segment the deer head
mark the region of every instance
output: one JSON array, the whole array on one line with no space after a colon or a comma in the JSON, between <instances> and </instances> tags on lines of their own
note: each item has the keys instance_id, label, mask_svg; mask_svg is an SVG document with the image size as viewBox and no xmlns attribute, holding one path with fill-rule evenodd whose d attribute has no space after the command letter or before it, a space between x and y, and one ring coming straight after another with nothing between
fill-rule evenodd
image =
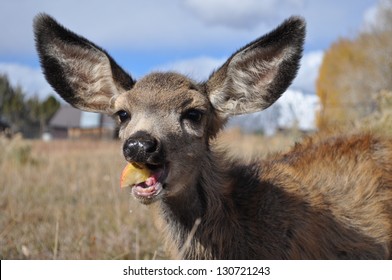
<instances>
[{"instance_id":1,"label":"deer head","mask_svg":"<svg viewBox=\"0 0 392 280\"><path fill-rule=\"evenodd\" d=\"M36 17L34 24L37 48L45 76L54 89L71 105L82 110L105 113L113 116L118 119L120 126L120 137L124 141L123 148L124 155L127 161L143 163L152 171L152 176L147 184L150 189L148 194L141 189L134 188L133 195L143 203L148 204L160 198L174 196L182 193L195 184L201 167L210 152L209 142L224 125L230 116L251 113L265 109L275 102L287 88L295 77L300 61L305 33L305 23L301 18L293 17L283 22L278 28L248 44L236 52L204 82L197 82L177 73L151 73L137 82L119 66L106 51L84 38L59 25L55 20L47 15L42 14Z\"/></svg>"}]
</instances>

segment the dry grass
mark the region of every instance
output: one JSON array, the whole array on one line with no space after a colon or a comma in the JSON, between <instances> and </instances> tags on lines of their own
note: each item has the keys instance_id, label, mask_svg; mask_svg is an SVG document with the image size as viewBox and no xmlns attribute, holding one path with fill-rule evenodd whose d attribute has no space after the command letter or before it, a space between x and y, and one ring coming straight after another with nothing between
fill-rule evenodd
<instances>
[{"instance_id":1,"label":"dry grass","mask_svg":"<svg viewBox=\"0 0 392 280\"><path fill-rule=\"evenodd\" d=\"M154 226L147 207L139 204L130 197L129 190L121 191L119 187L119 175L125 164L120 148L120 142L80 141L54 141L48 143L18 139L7 140L0 137L0 259L161 259L166 257L159 233ZM291 140L281 137L266 139L259 136L244 136L237 132L223 134L219 140L235 150L244 157L288 147Z\"/></svg>"}]
</instances>

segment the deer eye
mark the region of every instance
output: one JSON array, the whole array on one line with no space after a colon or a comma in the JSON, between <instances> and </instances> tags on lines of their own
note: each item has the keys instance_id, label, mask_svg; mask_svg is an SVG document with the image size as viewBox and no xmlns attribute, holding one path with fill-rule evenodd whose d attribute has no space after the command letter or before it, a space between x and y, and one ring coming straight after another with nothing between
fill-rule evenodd
<instances>
[{"instance_id":1,"label":"deer eye","mask_svg":"<svg viewBox=\"0 0 392 280\"><path fill-rule=\"evenodd\" d=\"M195 109L191 109L182 114L182 118L190 121L194 123L197 123L201 121L203 114L203 112L199 110Z\"/></svg>"},{"instance_id":2,"label":"deer eye","mask_svg":"<svg viewBox=\"0 0 392 280\"><path fill-rule=\"evenodd\" d=\"M116 113L116 114L118 117L121 123L123 123L130 119L130 117L131 117L129 113L124 110L121 110Z\"/></svg>"}]
</instances>

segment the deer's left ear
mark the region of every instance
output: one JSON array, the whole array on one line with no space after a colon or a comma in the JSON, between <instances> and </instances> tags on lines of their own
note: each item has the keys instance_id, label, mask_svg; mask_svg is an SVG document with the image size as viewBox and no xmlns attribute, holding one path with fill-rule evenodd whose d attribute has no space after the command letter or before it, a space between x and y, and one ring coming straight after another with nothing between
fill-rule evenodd
<instances>
[{"instance_id":1,"label":"deer's left ear","mask_svg":"<svg viewBox=\"0 0 392 280\"><path fill-rule=\"evenodd\" d=\"M59 24L52 18L48 15L42 14L35 17L34 26L36 45L42 67L47 80L56 91L62 98L75 107L86 111L101 112L111 114L111 103L118 95L132 87L134 83L133 79L102 49L86 39L70 31Z\"/></svg>"},{"instance_id":2,"label":"deer's left ear","mask_svg":"<svg viewBox=\"0 0 392 280\"><path fill-rule=\"evenodd\" d=\"M305 23L303 19L298 17L291 17L273 31L249 44L244 47L230 57L223 66L213 73L207 83L207 89L211 103L221 116L225 117L259 111L268 107L276 101L291 83L295 76L299 67L299 62L301 57L305 35Z\"/></svg>"}]
</instances>

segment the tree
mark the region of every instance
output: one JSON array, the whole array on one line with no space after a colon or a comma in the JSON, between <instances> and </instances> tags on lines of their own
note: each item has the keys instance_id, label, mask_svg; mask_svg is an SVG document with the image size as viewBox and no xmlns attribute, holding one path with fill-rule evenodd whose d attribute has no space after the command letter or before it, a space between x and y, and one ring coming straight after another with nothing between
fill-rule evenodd
<instances>
[{"instance_id":1,"label":"tree","mask_svg":"<svg viewBox=\"0 0 392 280\"><path fill-rule=\"evenodd\" d=\"M10 84L6 76L2 75L0 78L0 116L6 121L10 123L13 129L19 129L23 126L24 122L23 116L24 118L26 111L24 100L24 93L20 87L13 88Z\"/></svg>"},{"instance_id":2,"label":"tree","mask_svg":"<svg viewBox=\"0 0 392 280\"><path fill-rule=\"evenodd\" d=\"M368 46L366 46L366 40L360 38L355 40L341 39L332 45L325 55L321 66L318 79L316 83L316 91L322 105L322 109L319 113L317 121L320 129L331 127L342 126L349 124L368 115L374 108L374 101L371 96L379 89L372 88L374 79L374 69L378 67L373 60L369 58Z\"/></svg>"},{"instance_id":3,"label":"tree","mask_svg":"<svg viewBox=\"0 0 392 280\"><path fill-rule=\"evenodd\" d=\"M353 39L346 39L342 38L332 45L330 49L326 52L321 66L319 71L319 75L316 85L316 90L322 106L317 118L317 124L319 129L324 129L334 127L342 127L358 123L362 119L374 113L378 107L378 96L382 90L388 90L392 89L392 77L390 74L392 70L392 0L383 1L378 12L377 23L370 27Z\"/></svg>"},{"instance_id":4,"label":"tree","mask_svg":"<svg viewBox=\"0 0 392 280\"><path fill-rule=\"evenodd\" d=\"M0 117L4 117L6 109L12 98L13 94L13 90L6 76L4 75L0 75Z\"/></svg>"},{"instance_id":5,"label":"tree","mask_svg":"<svg viewBox=\"0 0 392 280\"><path fill-rule=\"evenodd\" d=\"M37 96L34 97L27 100L27 105L30 125L39 127L40 135L46 130L46 127L51 119L60 107L60 104L54 96L50 96L41 102Z\"/></svg>"},{"instance_id":6,"label":"tree","mask_svg":"<svg viewBox=\"0 0 392 280\"><path fill-rule=\"evenodd\" d=\"M30 135L37 135L43 133L48 123L60 106L60 104L55 97L51 96L42 101L36 96L33 97L26 100L26 96L20 87L13 88L5 75L0 75L0 119L10 124L13 130L16 131L29 132Z\"/></svg>"}]
</instances>

